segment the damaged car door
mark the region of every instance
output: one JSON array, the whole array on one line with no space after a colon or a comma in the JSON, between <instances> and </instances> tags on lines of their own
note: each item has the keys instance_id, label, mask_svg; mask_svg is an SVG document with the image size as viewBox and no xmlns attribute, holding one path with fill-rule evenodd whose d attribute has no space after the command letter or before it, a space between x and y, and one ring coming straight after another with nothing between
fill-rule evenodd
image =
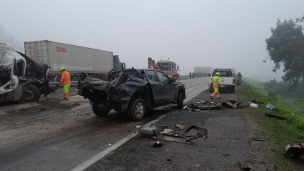
<instances>
[{"instance_id":1,"label":"damaged car door","mask_svg":"<svg viewBox=\"0 0 304 171\"><path fill-rule=\"evenodd\" d=\"M175 97L176 87L175 85L170 79L167 75L159 71L156 71L158 78L159 79L162 91L162 103L170 103L174 101Z\"/></svg>"},{"instance_id":2,"label":"damaged car door","mask_svg":"<svg viewBox=\"0 0 304 171\"><path fill-rule=\"evenodd\" d=\"M146 77L147 77L151 87L154 99L154 103L155 105L160 104L161 104L162 96L161 91L162 91L160 82L159 81L153 70L146 70Z\"/></svg>"}]
</instances>

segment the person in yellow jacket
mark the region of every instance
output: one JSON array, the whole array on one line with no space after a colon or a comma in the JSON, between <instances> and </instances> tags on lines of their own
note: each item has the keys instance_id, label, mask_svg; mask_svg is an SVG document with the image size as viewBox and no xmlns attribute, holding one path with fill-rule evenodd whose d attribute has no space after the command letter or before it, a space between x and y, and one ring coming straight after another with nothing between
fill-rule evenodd
<instances>
[{"instance_id":1,"label":"person in yellow jacket","mask_svg":"<svg viewBox=\"0 0 304 171\"><path fill-rule=\"evenodd\" d=\"M61 67L60 70L62 73L60 83L64 84L63 85L64 98L62 99L69 100L69 91L71 82L70 79L70 75L68 71L65 71L67 70L63 67Z\"/></svg>"},{"instance_id":2,"label":"person in yellow jacket","mask_svg":"<svg viewBox=\"0 0 304 171\"><path fill-rule=\"evenodd\" d=\"M211 83L214 90L214 91L210 96L211 99L213 99L213 96L216 95L217 95L217 98L220 99L221 99L219 92L219 90L218 90L221 85L219 75L220 77L220 73L218 72L216 72L215 76L212 78Z\"/></svg>"}]
</instances>

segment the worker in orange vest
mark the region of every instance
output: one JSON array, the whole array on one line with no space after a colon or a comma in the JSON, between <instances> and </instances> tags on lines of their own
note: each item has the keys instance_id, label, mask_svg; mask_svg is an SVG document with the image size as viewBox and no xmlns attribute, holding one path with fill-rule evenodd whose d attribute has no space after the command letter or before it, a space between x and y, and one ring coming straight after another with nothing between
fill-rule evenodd
<instances>
[{"instance_id":1,"label":"worker in orange vest","mask_svg":"<svg viewBox=\"0 0 304 171\"><path fill-rule=\"evenodd\" d=\"M220 77L220 73L218 72L216 72L215 76L211 79L211 83L214 90L214 91L210 96L210 97L213 101L213 96L216 95L217 95L217 98L220 99L221 99L219 92L219 88L221 85L219 75Z\"/></svg>"},{"instance_id":2,"label":"worker in orange vest","mask_svg":"<svg viewBox=\"0 0 304 171\"><path fill-rule=\"evenodd\" d=\"M68 71L65 71L67 70L63 67L61 67L60 70L62 73L62 74L61 78L60 83L64 84L63 85L64 98L62 99L69 100L69 91L71 82L70 79L70 75Z\"/></svg>"}]
</instances>

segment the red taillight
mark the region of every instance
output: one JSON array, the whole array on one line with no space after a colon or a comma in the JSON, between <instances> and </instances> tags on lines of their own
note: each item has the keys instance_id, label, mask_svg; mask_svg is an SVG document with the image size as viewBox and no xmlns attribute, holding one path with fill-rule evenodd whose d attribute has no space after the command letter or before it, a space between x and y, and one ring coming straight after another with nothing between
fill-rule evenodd
<instances>
[{"instance_id":1,"label":"red taillight","mask_svg":"<svg viewBox=\"0 0 304 171\"><path fill-rule=\"evenodd\" d=\"M233 84L236 84L236 82L234 78L233 80Z\"/></svg>"}]
</instances>

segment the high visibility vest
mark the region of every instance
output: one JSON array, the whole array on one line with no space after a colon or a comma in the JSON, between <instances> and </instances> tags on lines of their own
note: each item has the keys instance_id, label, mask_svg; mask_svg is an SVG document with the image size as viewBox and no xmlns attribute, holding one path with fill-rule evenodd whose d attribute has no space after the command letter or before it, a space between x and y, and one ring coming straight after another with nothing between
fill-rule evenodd
<instances>
[{"instance_id":1,"label":"high visibility vest","mask_svg":"<svg viewBox=\"0 0 304 171\"><path fill-rule=\"evenodd\" d=\"M214 76L211 81L213 89L214 88L219 88L217 87L221 86L220 79L218 76Z\"/></svg>"},{"instance_id":2,"label":"high visibility vest","mask_svg":"<svg viewBox=\"0 0 304 171\"><path fill-rule=\"evenodd\" d=\"M70 75L67 71L64 71L62 74L61 78L60 83L64 83L62 84L65 85L71 84Z\"/></svg>"}]
</instances>

